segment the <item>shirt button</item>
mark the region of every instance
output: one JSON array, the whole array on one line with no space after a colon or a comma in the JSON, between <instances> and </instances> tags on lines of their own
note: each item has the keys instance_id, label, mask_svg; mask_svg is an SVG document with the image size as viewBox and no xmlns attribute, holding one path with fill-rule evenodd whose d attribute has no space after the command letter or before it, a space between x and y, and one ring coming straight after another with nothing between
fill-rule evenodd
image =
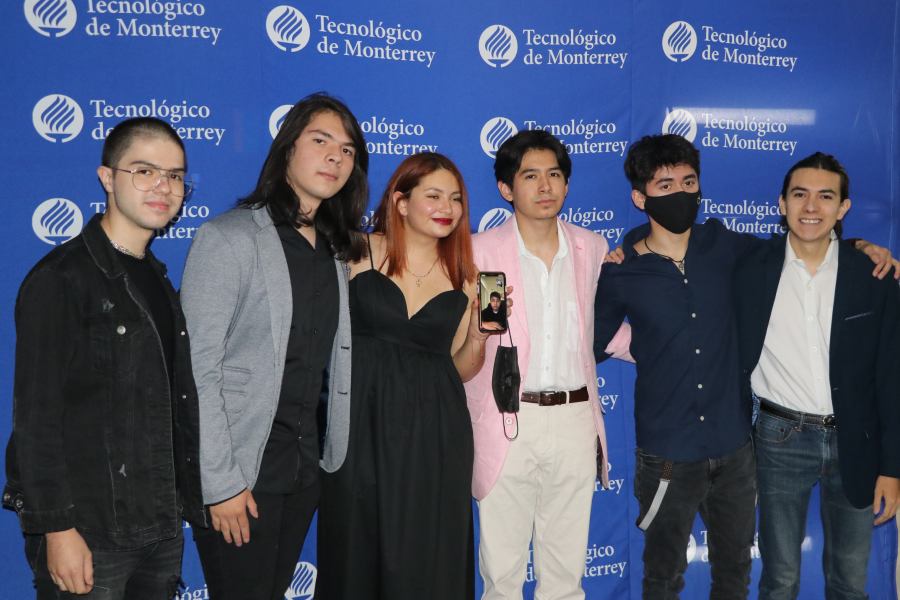
<instances>
[{"instance_id":1,"label":"shirt button","mask_svg":"<svg viewBox=\"0 0 900 600\"><path fill-rule=\"evenodd\" d=\"M181 332L180 330L180 335L183 336L187 335L186 334L186 332L182 330Z\"/></svg>"},{"instance_id":2,"label":"shirt button","mask_svg":"<svg viewBox=\"0 0 900 600\"><path fill-rule=\"evenodd\" d=\"M815 346L812 346L811 349L814 353L815 352L819 349Z\"/></svg>"},{"instance_id":3,"label":"shirt button","mask_svg":"<svg viewBox=\"0 0 900 600\"><path fill-rule=\"evenodd\" d=\"M691 313L691 318L696 318L696 313Z\"/></svg>"},{"instance_id":4,"label":"shirt button","mask_svg":"<svg viewBox=\"0 0 900 600\"><path fill-rule=\"evenodd\" d=\"M686 278L684 278L683 282L685 283L683 284L688 284L688 279Z\"/></svg>"},{"instance_id":5,"label":"shirt button","mask_svg":"<svg viewBox=\"0 0 900 600\"><path fill-rule=\"evenodd\" d=\"M117 334L122 335L126 333L126 328L125 326L120 324L116 329Z\"/></svg>"},{"instance_id":6,"label":"shirt button","mask_svg":"<svg viewBox=\"0 0 900 600\"><path fill-rule=\"evenodd\" d=\"M551 339L551 335L549 334L547 334L546 337L547 340L550 340Z\"/></svg>"},{"instance_id":7,"label":"shirt button","mask_svg":"<svg viewBox=\"0 0 900 600\"><path fill-rule=\"evenodd\" d=\"M702 414L699 418L700 422L705 421L705 418Z\"/></svg>"},{"instance_id":8,"label":"shirt button","mask_svg":"<svg viewBox=\"0 0 900 600\"><path fill-rule=\"evenodd\" d=\"M512 424L512 418L508 417L505 418L505 423L508 424Z\"/></svg>"},{"instance_id":9,"label":"shirt button","mask_svg":"<svg viewBox=\"0 0 900 600\"><path fill-rule=\"evenodd\" d=\"M186 394L182 394L181 397L183 399L187 399L187 395Z\"/></svg>"},{"instance_id":10,"label":"shirt button","mask_svg":"<svg viewBox=\"0 0 900 600\"><path fill-rule=\"evenodd\" d=\"M696 348L695 350L695 354L700 354L701 352L700 348Z\"/></svg>"},{"instance_id":11,"label":"shirt button","mask_svg":"<svg viewBox=\"0 0 900 600\"><path fill-rule=\"evenodd\" d=\"M703 384L701 383L697 385L698 390L699 389L703 389Z\"/></svg>"},{"instance_id":12,"label":"shirt button","mask_svg":"<svg viewBox=\"0 0 900 600\"><path fill-rule=\"evenodd\" d=\"M319 331L318 328L313 328L313 334L316 335L317 335Z\"/></svg>"}]
</instances>

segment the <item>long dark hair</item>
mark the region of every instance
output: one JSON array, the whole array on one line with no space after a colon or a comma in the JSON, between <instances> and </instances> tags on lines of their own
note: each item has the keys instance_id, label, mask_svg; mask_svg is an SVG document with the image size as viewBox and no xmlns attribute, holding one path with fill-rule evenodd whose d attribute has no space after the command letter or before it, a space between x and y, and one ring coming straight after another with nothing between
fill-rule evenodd
<instances>
[{"instance_id":1,"label":"long dark hair","mask_svg":"<svg viewBox=\"0 0 900 600\"><path fill-rule=\"evenodd\" d=\"M403 219L397 209L394 195L397 191L407 198L424 177L440 169L448 170L456 179L460 187L463 211L456 229L448 236L438 241L438 252L441 263L446 270L454 289L462 289L464 283L474 279L476 272L474 263L469 222L468 194L460 171L450 159L438 153L426 152L408 156L397 168L388 183L373 217L373 231L384 234L386 245L385 259L388 264L387 276L402 272L407 263L405 244L405 228Z\"/></svg>"},{"instance_id":2,"label":"long dark hair","mask_svg":"<svg viewBox=\"0 0 900 600\"><path fill-rule=\"evenodd\" d=\"M278 133L272 143L253 192L238 201L238 206L253 208L265 207L275 224L287 223L295 227L314 226L318 234L323 235L335 257L343 260L358 260L364 255L365 243L359 232L360 222L367 206L368 196L367 170L369 157L362 131L354 115L343 102L323 92L310 95L297 102L286 115ZM313 118L321 112L332 112L339 117L355 148L353 170L347 182L336 195L323 201L312 219L301 211L299 199L287 181L287 168L295 141Z\"/></svg>"}]
</instances>

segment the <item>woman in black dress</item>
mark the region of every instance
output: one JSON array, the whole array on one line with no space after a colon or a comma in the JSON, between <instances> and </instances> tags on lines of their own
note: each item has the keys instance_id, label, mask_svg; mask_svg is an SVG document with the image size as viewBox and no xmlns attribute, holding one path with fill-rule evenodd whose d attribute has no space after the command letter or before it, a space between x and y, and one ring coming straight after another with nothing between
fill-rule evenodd
<instances>
[{"instance_id":1,"label":"woman in black dress","mask_svg":"<svg viewBox=\"0 0 900 600\"><path fill-rule=\"evenodd\" d=\"M352 406L348 456L339 471L325 476L319 517L317 598L321 600L463 600L474 597L471 498L473 439L462 382L481 369L486 335L478 330L474 285L476 270L472 260L466 191L460 173L450 159L436 153L422 153L405 159L391 178L374 217L374 232L369 237L369 257L351 265L350 302L353 335Z\"/></svg>"}]
</instances>

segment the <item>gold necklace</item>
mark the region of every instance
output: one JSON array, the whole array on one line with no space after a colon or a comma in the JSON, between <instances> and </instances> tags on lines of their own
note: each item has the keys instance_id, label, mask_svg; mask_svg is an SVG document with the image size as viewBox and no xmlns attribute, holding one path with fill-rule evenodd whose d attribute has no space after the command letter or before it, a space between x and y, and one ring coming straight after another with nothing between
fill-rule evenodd
<instances>
[{"instance_id":1,"label":"gold necklace","mask_svg":"<svg viewBox=\"0 0 900 600\"><path fill-rule=\"evenodd\" d=\"M681 273L683 276L685 273L685 261L686 255L679 260L671 257L667 255L662 254L655 251L649 246L648 239L644 237L643 241L648 251L655 255L668 260L672 262Z\"/></svg>"},{"instance_id":2,"label":"gold necklace","mask_svg":"<svg viewBox=\"0 0 900 600\"><path fill-rule=\"evenodd\" d=\"M114 249L121 253L136 259L140 260L144 259L146 253L142 253L138 254L131 251L127 248L116 243L114 240L110 239L110 243Z\"/></svg>"},{"instance_id":3,"label":"gold necklace","mask_svg":"<svg viewBox=\"0 0 900 600\"><path fill-rule=\"evenodd\" d=\"M435 266L439 258L439 256L435 258L435 259L431 266L425 274L421 275L415 273L408 268L407 265L406 270L416 278L415 284L417 287L421 287L422 279L426 277L431 273Z\"/></svg>"}]
</instances>

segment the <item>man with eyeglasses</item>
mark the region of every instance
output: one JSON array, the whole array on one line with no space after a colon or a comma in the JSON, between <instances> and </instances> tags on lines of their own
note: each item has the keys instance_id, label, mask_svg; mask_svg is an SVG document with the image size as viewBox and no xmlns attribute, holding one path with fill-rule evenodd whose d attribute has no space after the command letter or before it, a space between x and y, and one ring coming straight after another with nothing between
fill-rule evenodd
<instances>
[{"instance_id":1,"label":"man with eyeglasses","mask_svg":"<svg viewBox=\"0 0 900 600\"><path fill-rule=\"evenodd\" d=\"M164 267L147 248L156 231L167 226L190 191L183 143L169 124L149 117L120 122L105 141L98 176L107 195L106 212L91 219L81 234L47 254L29 273L20 288L15 311L17 338L14 389L14 428L7 450L7 484L2 503L18 513L25 540L25 554L33 570L38 599L69 597L72 593L89 598L136 600L173 597L179 584L183 543L182 518L206 527L200 484L198 410L184 317Z\"/></svg>"}]
</instances>

